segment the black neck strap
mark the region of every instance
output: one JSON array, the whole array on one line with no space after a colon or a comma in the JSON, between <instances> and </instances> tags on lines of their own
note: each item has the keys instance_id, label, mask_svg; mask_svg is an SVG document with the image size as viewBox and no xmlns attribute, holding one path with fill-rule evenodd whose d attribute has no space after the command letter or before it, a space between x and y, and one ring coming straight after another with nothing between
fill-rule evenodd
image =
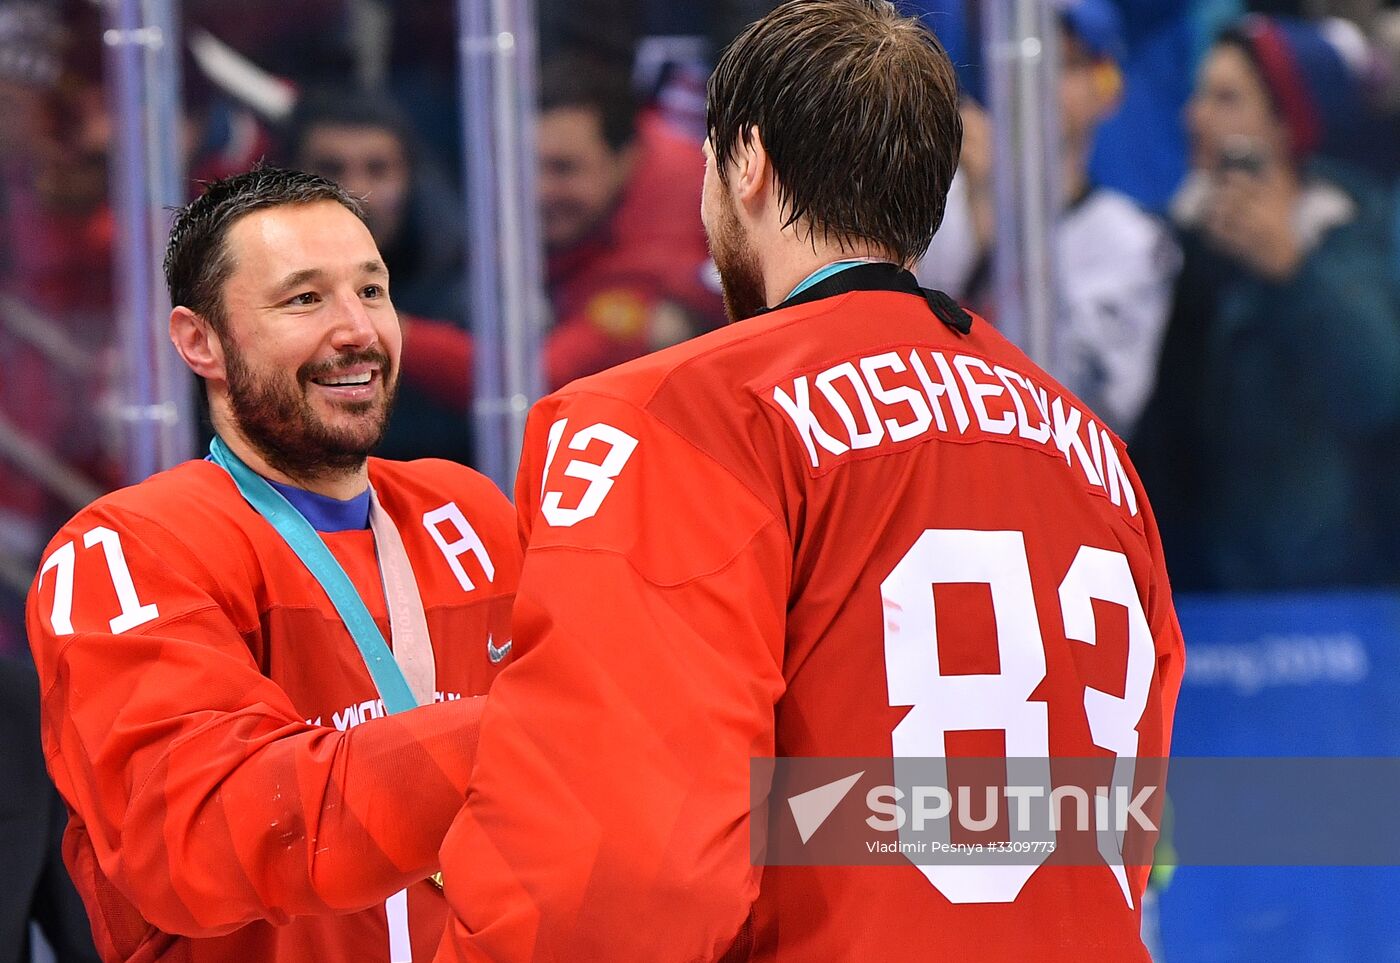
<instances>
[{"instance_id":1,"label":"black neck strap","mask_svg":"<svg viewBox=\"0 0 1400 963\"><path fill-rule=\"evenodd\" d=\"M909 294L923 299L940 321L961 335L966 335L971 331L972 318L957 302L943 292L920 287L914 275L897 264L886 262L873 262L847 268L816 283L787 299L776 307L759 312L763 313L804 304L857 291L887 291Z\"/></svg>"}]
</instances>

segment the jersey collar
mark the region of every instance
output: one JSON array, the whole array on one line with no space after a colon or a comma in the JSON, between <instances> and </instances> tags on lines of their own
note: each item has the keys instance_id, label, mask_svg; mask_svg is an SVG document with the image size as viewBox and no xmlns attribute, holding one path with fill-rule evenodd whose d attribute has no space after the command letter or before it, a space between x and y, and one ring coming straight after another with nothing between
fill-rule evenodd
<instances>
[{"instance_id":1,"label":"jersey collar","mask_svg":"<svg viewBox=\"0 0 1400 963\"><path fill-rule=\"evenodd\" d=\"M290 504L319 532L326 533L368 529L371 503L369 489L345 501L268 479L268 483L285 497Z\"/></svg>"},{"instance_id":2,"label":"jersey collar","mask_svg":"<svg viewBox=\"0 0 1400 963\"><path fill-rule=\"evenodd\" d=\"M888 263L875 258L849 258L833 262L817 269L810 274L792 289L788 296L789 299L799 294L823 280L840 272L864 263Z\"/></svg>"},{"instance_id":3,"label":"jersey collar","mask_svg":"<svg viewBox=\"0 0 1400 963\"><path fill-rule=\"evenodd\" d=\"M912 273L891 262L872 262L847 266L796 291L776 307L759 311L760 315L769 311L779 310L857 291L886 291L909 294L922 298L939 320L959 334L966 335L971 331L972 317L949 296L940 291L922 288Z\"/></svg>"}]
</instances>

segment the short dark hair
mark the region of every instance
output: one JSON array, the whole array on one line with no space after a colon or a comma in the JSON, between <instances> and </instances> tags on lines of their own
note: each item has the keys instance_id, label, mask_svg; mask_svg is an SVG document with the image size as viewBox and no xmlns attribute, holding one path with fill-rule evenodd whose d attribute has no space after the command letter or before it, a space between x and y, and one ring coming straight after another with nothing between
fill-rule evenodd
<instances>
[{"instance_id":1,"label":"short dark hair","mask_svg":"<svg viewBox=\"0 0 1400 963\"><path fill-rule=\"evenodd\" d=\"M708 86L707 127L721 180L727 183L727 162L740 143L748 144L756 127L773 165L789 226L804 222L808 232L847 243L861 239L881 245L907 264L923 254L942 220L948 191L959 159L962 131L955 71L937 38L917 19L903 17L887 0L789 0L747 29L723 54Z\"/></svg>"},{"instance_id":2,"label":"short dark hair","mask_svg":"<svg viewBox=\"0 0 1400 963\"><path fill-rule=\"evenodd\" d=\"M184 306L206 318L222 334L225 320L222 289L234 267L227 245L227 233L235 222L254 211L286 205L301 205L324 201L336 201L364 221L362 206L338 184L315 174L260 165L254 169L208 183L200 196L176 212L164 259L164 270L172 306Z\"/></svg>"},{"instance_id":3,"label":"short dark hair","mask_svg":"<svg viewBox=\"0 0 1400 963\"><path fill-rule=\"evenodd\" d=\"M301 163L306 141L311 131L319 127L364 127L387 131L398 140L406 156L412 159L416 152L416 136L406 113L400 105L387 94L355 87L340 87L326 86L312 89L298 99L287 125L287 148L293 163Z\"/></svg>"},{"instance_id":4,"label":"short dark hair","mask_svg":"<svg viewBox=\"0 0 1400 963\"><path fill-rule=\"evenodd\" d=\"M541 113L563 108L593 109L598 115L603 139L614 153L630 144L635 137L638 102L627 71L621 66L582 54L568 53L559 55L545 62L541 69L539 104Z\"/></svg>"}]
</instances>

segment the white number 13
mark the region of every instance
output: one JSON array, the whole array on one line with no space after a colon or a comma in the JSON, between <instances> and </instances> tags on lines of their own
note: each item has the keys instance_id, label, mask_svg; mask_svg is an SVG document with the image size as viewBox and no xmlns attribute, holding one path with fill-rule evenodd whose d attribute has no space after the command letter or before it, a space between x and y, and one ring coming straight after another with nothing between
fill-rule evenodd
<instances>
[{"instance_id":1,"label":"white number 13","mask_svg":"<svg viewBox=\"0 0 1400 963\"><path fill-rule=\"evenodd\" d=\"M616 479L631 457L638 444L637 439L618 428L604 423L596 423L575 433L568 445L569 450L583 452L593 441L602 441L610 447L600 464L572 458L564 469L564 475L586 481L588 485L576 506L571 508L562 507L562 492L544 490L540 511L552 527L570 527L597 514ZM542 485L547 485L549 473L568 422L561 418L550 427Z\"/></svg>"}]
</instances>

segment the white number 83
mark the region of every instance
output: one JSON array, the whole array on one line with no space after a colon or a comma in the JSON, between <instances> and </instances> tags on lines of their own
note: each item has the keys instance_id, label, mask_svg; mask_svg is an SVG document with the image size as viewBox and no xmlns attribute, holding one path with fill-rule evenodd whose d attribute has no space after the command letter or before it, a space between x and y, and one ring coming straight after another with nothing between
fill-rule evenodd
<instances>
[{"instance_id":1,"label":"white number 83","mask_svg":"<svg viewBox=\"0 0 1400 963\"><path fill-rule=\"evenodd\" d=\"M1007 754L1043 767L1042 781L1049 783L1049 733L1047 704L1030 698L1046 676L1046 660L1024 537L1020 531L925 530L880 586L885 619L885 651L889 705L913 708L892 732L894 757L945 757L947 733L974 730L1002 730ZM1128 654L1123 697L1086 687L1083 703L1094 745L1115 753L1115 784L1130 784L1140 725L1149 699L1155 663L1155 645L1124 554L1082 545L1058 589L1065 638L1093 645L1098 641L1092 603L1095 599L1125 607L1128 615ZM989 586L996 630L1000 672L961 676L942 672L932 585L975 582ZM1010 903L1050 853L1041 849L1039 861L1018 865L921 865L917 868L952 903ZM1100 833L1099 846L1130 908L1133 902L1122 860L1123 832Z\"/></svg>"}]
</instances>

